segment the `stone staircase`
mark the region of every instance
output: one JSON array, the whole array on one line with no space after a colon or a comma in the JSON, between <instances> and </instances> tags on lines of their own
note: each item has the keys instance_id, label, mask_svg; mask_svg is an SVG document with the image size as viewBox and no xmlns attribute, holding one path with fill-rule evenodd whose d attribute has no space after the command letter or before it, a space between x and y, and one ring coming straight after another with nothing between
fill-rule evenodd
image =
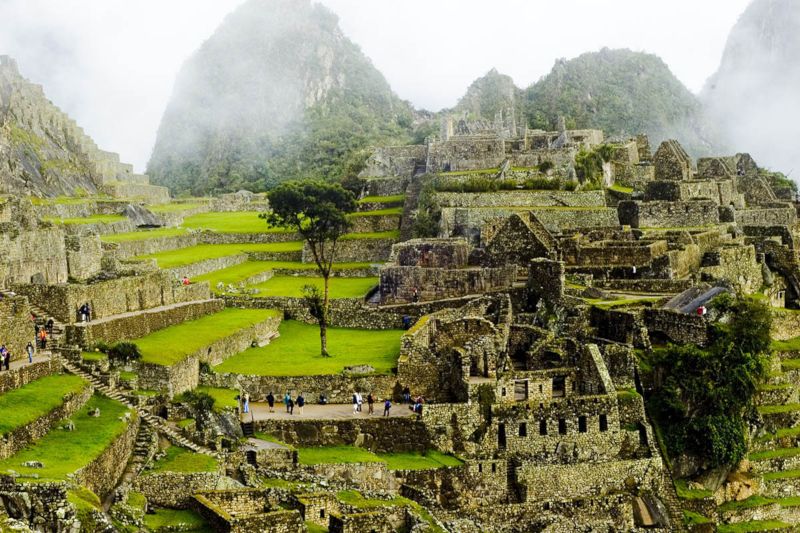
<instances>
[{"instance_id":1,"label":"stone staircase","mask_svg":"<svg viewBox=\"0 0 800 533\"><path fill-rule=\"evenodd\" d=\"M670 531L679 532L683 532L687 531L683 521L682 505L678 497L671 474L665 465L662 480L661 489L659 492L660 499L668 511L670 523Z\"/></svg>"},{"instance_id":2,"label":"stone staircase","mask_svg":"<svg viewBox=\"0 0 800 533\"><path fill-rule=\"evenodd\" d=\"M165 436L168 440L174 444L188 449L194 452L214 457L218 457L217 453L203 446L201 446L191 441L180 434L177 429L169 425L164 419L155 416L144 409L132 405L118 389L109 386L105 384L97 377L84 371L74 364L61 357L60 360L62 366L68 371L85 379L93 385L95 389L108 397L124 404L131 409L135 410L139 415L144 424L148 424L156 431Z\"/></svg>"}]
</instances>

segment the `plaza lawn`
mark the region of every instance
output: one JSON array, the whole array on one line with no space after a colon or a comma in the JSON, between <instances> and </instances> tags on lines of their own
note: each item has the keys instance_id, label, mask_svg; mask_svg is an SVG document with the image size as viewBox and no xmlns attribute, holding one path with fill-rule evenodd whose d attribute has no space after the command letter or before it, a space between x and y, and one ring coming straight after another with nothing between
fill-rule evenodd
<instances>
[{"instance_id":1,"label":"plaza lawn","mask_svg":"<svg viewBox=\"0 0 800 533\"><path fill-rule=\"evenodd\" d=\"M228 308L219 312L194 320L160 330L143 337L131 341L139 347L142 355L141 362L170 366L178 362L200 349L273 316L282 316L279 311L273 310Z\"/></svg>"},{"instance_id":2,"label":"plaza lawn","mask_svg":"<svg viewBox=\"0 0 800 533\"><path fill-rule=\"evenodd\" d=\"M324 464L345 464L354 463L383 462L377 455L365 449L352 446L329 446L325 447L297 448L299 464L309 465Z\"/></svg>"},{"instance_id":3,"label":"plaza lawn","mask_svg":"<svg viewBox=\"0 0 800 533\"><path fill-rule=\"evenodd\" d=\"M156 259L158 266L163 269L168 269L186 265L209 259L213 259L250 252L294 252L301 251L304 243L297 241L290 242L246 244L203 244L185 248L138 256L135 260Z\"/></svg>"},{"instance_id":4,"label":"plaza lawn","mask_svg":"<svg viewBox=\"0 0 800 533\"><path fill-rule=\"evenodd\" d=\"M47 414L58 406L62 405L64 396L71 393L77 393L84 389L88 384L80 377L68 374L60 375L50 375L29 383L24 386L10 391L0 396L0 435L5 435L15 429L26 425Z\"/></svg>"},{"instance_id":5,"label":"plaza lawn","mask_svg":"<svg viewBox=\"0 0 800 533\"><path fill-rule=\"evenodd\" d=\"M184 473L207 472L216 472L218 464L217 459L203 454L195 453L189 450L176 446L170 446L166 451L166 455L154 463L153 468L150 472L156 473L163 472L177 472Z\"/></svg>"},{"instance_id":6,"label":"plaza lawn","mask_svg":"<svg viewBox=\"0 0 800 533\"><path fill-rule=\"evenodd\" d=\"M220 373L234 373L250 375L281 376L327 375L340 373L346 366L367 364L372 366L379 373L390 373L396 364L400 349L400 338L404 332L400 330L367 330L336 328L328 328L328 349L332 356L323 358L320 354L319 329L317 325L310 325L295 321L290 320L281 322L279 330L280 336L264 347L251 348L226 360L214 369Z\"/></svg>"},{"instance_id":7,"label":"plaza lawn","mask_svg":"<svg viewBox=\"0 0 800 533\"><path fill-rule=\"evenodd\" d=\"M251 286L250 288L259 290L257 296L262 297L293 297L298 298L303 296L303 287L307 285L315 286L322 292L325 281L320 277L296 276L274 276L265 282ZM331 299L350 298L360 298L365 296L367 292L378 284L379 278L375 277L359 278L350 278L335 277L329 279L329 293Z\"/></svg>"},{"instance_id":8,"label":"plaza lawn","mask_svg":"<svg viewBox=\"0 0 800 533\"><path fill-rule=\"evenodd\" d=\"M101 396L96 395L72 417L76 431L66 431L59 428L54 428L40 440L11 457L0 462L0 472L13 470L24 476L34 474L40 476L33 481L50 481L65 480L67 475L84 467L96 458L128 427L128 423L121 418L128 410L123 404ZM44 464L44 468L34 468L22 466L26 461L39 461ZM100 417L92 417L87 413L94 408L100 408Z\"/></svg>"},{"instance_id":9,"label":"plaza lawn","mask_svg":"<svg viewBox=\"0 0 800 533\"><path fill-rule=\"evenodd\" d=\"M101 236L101 242L116 243L137 241L178 236L187 234L187 230L182 228L158 228L154 229L147 229L124 233L113 234L109 234Z\"/></svg>"},{"instance_id":10,"label":"plaza lawn","mask_svg":"<svg viewBox=\"0 0 800 533\"><path fill-rule=\"evenodd\" d=\"M211 212L192 215L184 219L182 226L186 228L207 230L219 233L288 233L292 231L285 228L276 228L270 227L264 219L259 218L259 212L251 211L246 212Z\"/></svg>"},{"instance_id":11,"label":"plaza lawn","mask_svg":"<svg viewBox=\"0 0 800 533\"><path fill-rule=\"evenodd\" d=\"M128 219L122 215L92 215L94 216L69 218L49 217L44 217L44 220L58 224L69 225L76 225L119 222Z\"/></svg>"},{"instance_id":12,"label":"plaza lawn","mask_svg":"<svg viewBox=\"0 0 800 533\"><path fill-rule=\"evenodd\" d=\"M277 269L296 270L312 270L316 271L317 267L315 263L308 263L284 261L248 261L237 265L215 271L199 276L193 279L194 282L199 282L208 281L212 290L215 290L218 283L222 283L226 286L230 284L235 286L239 283L251 277L261 273ZM372 263L338 263L333 265L333 270L364 269L369 268Z\"/></svg>"},{"instance_id":13,"label":"plaza lawn","mask_svg":"<svg viewBox=\"0 0 800 533\"><path fill-rule=\"evenodd\" d=\"M200 515L193 511L189 510L157 509L151 514L145 514L144 521L146 527L148 531L181 531L187 533L210 533L214 531Z\"/></svg>"}]
</instances>

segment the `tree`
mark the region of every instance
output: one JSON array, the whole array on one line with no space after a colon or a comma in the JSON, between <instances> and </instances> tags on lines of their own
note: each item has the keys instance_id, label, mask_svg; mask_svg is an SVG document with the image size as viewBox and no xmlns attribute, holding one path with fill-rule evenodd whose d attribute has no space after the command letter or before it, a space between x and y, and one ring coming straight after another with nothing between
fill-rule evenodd
<instances>
[{"instance_id":1,"label":"tree","mask_svg":"<svg viewBox=\"0 0 800 533\"><path fill-rule=\"evenodd\" d=\"M338 240L350 230L350 223L346 215L356 209L355 196L339 184L309 180L284 182L267 194L273 212L265 217L270 225L291 228L300 234L310 249L318 270L324 282L321 306L317 313L320 330L321 356L329 356L327 349L327 331L329 304L329 280L332 270Z\"/></svg>"}]
</instances>

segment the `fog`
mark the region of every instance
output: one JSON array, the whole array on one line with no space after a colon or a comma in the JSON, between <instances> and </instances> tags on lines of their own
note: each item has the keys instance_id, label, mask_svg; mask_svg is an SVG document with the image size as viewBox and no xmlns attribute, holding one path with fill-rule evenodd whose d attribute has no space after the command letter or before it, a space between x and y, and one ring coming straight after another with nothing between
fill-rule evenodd
<instances>
[{"instance_id":1,"label":"fog","mask_svg":"<svg viewBox=\"0 0 800 533\"><path fill-rule=\"evenodd\" d=\"M338 15L344 32L363 49L401 97L410 100L415 106L434 110L453 105L473 80L493 67L513 77L518 86L526 86L548 72L557 58L568 58L606 46L623 47L659 54L688 88L698 93L718 66L727 35L749 0L675 0L668 2L565 0L554 2L515 0L473 1L455 0L323 0ZM226 14L240 4L242 0L140 0L134 3L121 0L5 0L0 3L0 52L16 57L23 75L43 85L50 99L77 120L102 148L119 152L124 160L143 170L149 157L159 123L181 64L218 26Z\"/></svg>"}]
</instances>

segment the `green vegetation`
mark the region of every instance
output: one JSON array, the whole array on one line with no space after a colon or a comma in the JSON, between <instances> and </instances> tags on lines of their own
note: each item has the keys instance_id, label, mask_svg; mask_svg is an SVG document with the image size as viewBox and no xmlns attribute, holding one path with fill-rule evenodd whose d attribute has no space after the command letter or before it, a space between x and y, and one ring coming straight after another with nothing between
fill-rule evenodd
<instances>
[{"instance_id":1,"label":"green vegetation","mask_svg":"<svg viewBox=\"0 0 800 533\"><path fill-rule=\"evenodd\" d=\"M170 446L166 451L166 455L154 463L151 472L155 473L164 472L179 472L183 473L200 472L213 472L217 470L218 463L215 458L205 455L193 452L177 446Z\"/></svg>"},{"instance_id":2,"label":"green vegetation","mask_svg":"<svg viewBox=\"0 0 800 533\"><path fill-rule=\"evenodd\" d=\"M779 429L774 433L767 433L758 437L756 440L758 442L766 442L771 440L775 440L780 438L791 437L795 437L800 436L800 426L796 427L788 428L783 428Z\"/></svg>"},{"instance_id":3,"label":"green vegetation","mask_svg":"<svg viewBox=\"0 0 800 533\"><path fill-rule=\"evenodd\" d=\"M369 203L394 204L403 204L405 200L405 194L398 194L400 195L380 196L368 196L361 198L356 202L360 204Z\"/></svg>"},{"instance_id":4,"label":"green vegetation","mask_svg":"<svg viewBox=\"0 0 800 533\"><path fill-rule=\"evenodd\" d=\"M497 179L477 177L471 177L467 180L457 181L437 179L434 183L435 190L441 192L470 193L503 191L514 190L557 190L562 189L574 190L573 185L567 186L568 182L564 182L557 178L543 177L533 177L520 181L513 179Z\"/></svg>"},{"instance_id":5,"label":"green vegetation","mask_svg":"<svg viewBox=\"0 0 800 533\"><path fill-rule=\"evenodd\" d=\"M785 470L779 471L767 472L763 474L763 479L768 481L770 480L791 479L795 479L800 478L800 469L795 469L791 470Z\"/></svg>"},{"instance_id":6,"label":"green vegetation","mask_svg":"<svg viewBox=\"0 0 800 533\"><path fill-rule=\"evenodd\" d=\"M122 215L92 215L94 216L69 218L49 217L44 217L43 220L57 224L68 225L79 225L103 223L113 223L122 221L128 219Z\"/></svg>"},{"instance_id":7,"label":"green vegetation","mask_svg":"<svg viewBox=\"0 0 800 533\"><path fill-rule=\"evenodd\" d=\"M250 287L258 290L258 296L265 297L294 297L299 298L303 297L303 287L311 285L323 290L324 279L317 277L274 276L265 282ZM360 298L365 296L367 292L378 284L379 279L374 277L362 278L351 278L335 277L330 280L330 299L353 298Z\"/></svg>"},{"instance_id":8,"label":"green vegetation","mask_svg":"<svg viewBox=\"0 0 800 533\"><path fill-rule=\"evenodd\" d=\"M329 529L320 525L310 521L306 521L305 524L308 533L327 533Z\"/></svg>"},{"instance_id":9,"label":"green vegetation","mask_svg":"<svg viewBox=\"0 0 800 533\"><path fill-rule=\"evenodd\" d=\"M412 228L412 237L419 238L434 237L438 235L440 221L441 219L441 208L437 201L435 188L433 182L429 180L424 183L419 195L417 209Z\"/></svg>"},{"instance_id":10,"label":"green vegetation","mask_svg":"<svg viewBox=\"0 0 800 533\"><path fill-rule=\"evenodd\" d=\"M800 410L800 404L795 403L793 404L769 405L762 405L758 406L758 412L765 415L774 414L788 413Z\"/></svg>"},{"instance_id":11,"label":"green vegetation","mask_svg":"<svg viewBox=\"0 0 800 533\"><path fill-rule=\"evenodd\" d=\"M800 352L800 337L795 337L790 339L781 341L778 340L772 341L771 346L773 351L780 352ZM787 365L787 360L782 363ZM800 367L800 363L797 363L799 369Z\"/></svg>"},{"instance_id":12,"label":"green vegetation","mask_svg":"<svg viewBox=\"0 0 800 533\"><path fill-rule=\"evenodd\" d=\"M432 469L444 467L453 467L462 465L463 461L450 455L447 455L435 450L430 450L424 453L407 452L401 453L389 453L379 454L379 457L386 462L389 470L419 470Z\"/></svg>"},{"instance_id":13,"label":"green vegetation","mask_svg":"<svg viewBox=\"0 0 800 533\"><path fill-rule=\"evenodd\" d=\"M351 233L346 234L341 237L342 240L376 239L388 239L395 240L399 239L400 235L399 230L393 230L391 231L379 232Z\"/></svg>"},{"instance_id":14,"label":"green vegetation","mask_svg":"<svg viewBox=\"0 0 800 533\"><path fill-rule=\"evenodd\" d=\"M403 206L395 207L369 211L358 211L347 215L350 217L378 216L398 215L402 215L403 211Z\"/></svg>"},{"instance_id":15,"label":"green vegetation","mask_svg":"<svg viewBox=\"0 0 800 533\"><path fill-rule=\"evenodd\" d=\"M370 364L377 373L390 373L395 366L399 355L401 330L366 330L335 328L330 328L328 332L332 357L322 357L319 352L319 334L317 326L288 320L282 322L279 329L280 336L264 347L251 348L226 360L214 370L220 373L234 373L250 375L289 376L337 374L346 366Z\"/></svg>"},{"instance_id":16,"label":"green vegetation","mask_svg":"<svg viewBox=\"0 0 800 533\"><path fill-rule=\"evenodd\" d=\"M273 310L243 309L227 308L217 313L184 323L159 330L144 337L132 340L140 349L142 356L142 362L169 366L182 360L192 353L236 332L249 327L266 319L271 316L280 316L280 312Z\"/></svg>"},{"instance_id":17,"label":"green vegetation","mask_svg":"<svg viewBox=\"0 0 800 533\"><path fill-rule=\"evenodd\" d=\"M284 261L248 261L243 263L196 277L192 280L197 283L206 281L210 283L212 290L216 289L217 284L221 282L226 286L230 285L237 286L249 278L271 270L316 270L316 264L308 263ZM361 262L363 263L334 263L333 271L370 268L371 263Z\"/></svg>"},{"instance_id":18,"label":"green vegetation","mask_svg":"<svg viewBox=\"0 0 800 533\"><path fill-rule=\"evenodd\" d=\"M776 520L754 520L756 521L741 522L730 524L721 524L717 526L717 533L744 533L759 532L783 529L787 529L791 527L791 524Z\"/></svg>"},{"instance_id":19,"label":"green vegetation","mask_svg":"<svg viewBox=\"0 0 800 533\"><path fill-rule=\"evenodd\" d=\"M95 513L102 512L102 505L98 496L90 490L81 486L77 486L67 491L67 501L75 507L77 517L81 522L81 526L88 530L94 530L97 526L96 521L94 518Z\"/></svg>"},{"instance_id":20,"label":"green vegetation","mask_svg":"<svg viewBox=\"0 0 800 533\"><path fill-rule=\"evenodd\" d=\"M635 188L631 187L625 186L615 183L609 187L607 188L610 190L621 193L628 194L632 193L634 189Z\"/></svg>"},{"instance_id":21,"label":"green vegetation","mask_svg":"<svg viewBox=\"0 0 800 533\"><path fill-rule=\"evenodd\" d=\"M209 259L213 259L246 253L267 252L277 253L284 252L298 252L302 250L303 244L297 240L292 242L245 244L205 244L174 250L139 256L134 259L138 260L155 259L159 267L163 269L175 268Z\"/></svg>"},{"instance_id":22,"label":"green vegetation","mask_svg":"<svg viewBox=\"0 0 800 533\"><path fill-rule=\"evenodd\" d=\"M751 453L747 456L750 461L758 461L782 458L794 457L800 454L800 448L793 447L791 448L780 448Z\"/></svg>"},{"instance_id":23,"label":"green vegetation","mask_svg":"<svg viewBox=\"0 0 800 533\"><path fill-rule=\"evenodd\" d=\"M47 376L0 395L0 435L5 435L15 429L26 425L47 414L58 406L62 405L64 396L82 391L88 385L83 379L75 375L66 374Z\"/></svg>"},{"instance_id":24,"label":"green vegetation","mask_svg":"<svg viewBox=\"0 0 800 533\"><path fill-rule=\"evenodd\" d=\"M162 238L173 237L187 234L187 230L183 228L158 228L154 229L150 229L138 230L133 232L101 235L101 242L114 243L128 242Z\"/></svg>"},{"instance_id":25,"label":"green vegetation","mask_svg":"<svg viewBox=\"0 0 800 533\"><path fill-rule=\"evenodd\" d=\"M396 496L390 499L386 500L365 498L360 492L353 490L346 490L337 493L337 499L342 502L360 509L367 510L387 506L408 506L413 510L430 525L430 530L434 533L446 533L435 522L429 512L419 504L402 496Z\"/></svg>"},{"instance_id":26,"label":"green vegetation","mask_svg":"<svg viewBox=\"0 0 800 533\"><path fill-rule=\"evenodd\" d=\"M285 228L279 227L274 227L267 224L264 219L259 218L259 212L251 211L249 212L211 212L196 214L185 218L182 225L184 228L211 231L219 233L286 233L292 231Z\"/></svg>"},{"instance_id":27,"label":"green vegetation","mask_svg":"<svg viewBox=\"0 0 800 533\"><path fill-rule=\"evenodd\" d=\"M233 408L238 407L239 403L236 397L239 393L237 391L230 389L218 388L203 386L199 386L196 391L204 393L210 396L214 401L214 408L218 410L222 410L226 408Z\"/></svg>"},{"instance_id":28,"label":"green vegetation","mask_svg":"<svg viewBox=\"0 0 800 533\"><path fill-rule=\"evenodd\" d=\"M125 406L113 400L95 395L72 419L75 426L75 431L68 431L58 428L54 428L40 440L11 457L0 462L0 472L13 470L24 476L36 474L40 476L33 481L52 481L65 480L67 475L85 466L101 454L111 442L124 432L129 423L123 420L124 413L128 412ZM21 466L26 461L41 461L44 465L43 469ZM88 411L98 407L101 413L99 417L89 416Z\"/></svg>"},{"instance_id":29,"label":"green vegetation","mask_svg":"<svg viewBox=\"0 0 800 533\"><path fill-rule=\"evenodd\" d=\"M746 429L743 421L744 415L754 409L753 397L767 373L766 356L769 352L771 316L768 308L758 301L722 295L713 300L712 305L725 319L713 325L709 347L702 349L694 345L669 346L655 351L650 359L654 375L658 376L653 394L649 400L649 410L663 431L664 442L671 457L686 452L698 455L714 466L737 463L745 455L747 448Z\"/></svg>"},{"instance_id":30,"label":"green vegetation","mask_svg":"<svg viewBox=\"0 0 800 533\"><path fill-rule=\"evenodd\" d=\"M368 450L352 446L331 446L327 447L320 447L298 448L298 462L305 465L324 464L340 464L374 462L383 462L378 456Z\"/></svg>"},{"instance_id":31,"label":"green vegetation","mask_svg":"<svg viewBox=\"0 0 800 533\"><path fill-rule=\"evenodd\" d=\"M582 148L575 157L575 168L577 176L581 182L587 182L599 186L603 174L603 164L609 162L613 156L616 149L615 145L607 144L601 144L588 150Z\"/></svg>"},{"instance_id":32,"label":"green vegetation","mask_svg":"<svg viewBox=\"0 0 800 533\"><path fill-rule=\"evenodd\" d=\"M654 303L664 299L661 297L641 297L637 298L627 298L612 300L605 300L584 298L585 301L595 307L606 310L618 307Z\"/></svg>"},{"instance_id":33,"label":"green vegetation","mask_svg":"<svg viewBox=\"0 0 800 533\"><path fill-rule=\"evenodd\" d=\"M705 524L712 523L712 521L706 517L696 512L688 510L683 510L683 519L684 525L688 526Z\"/></svg>"},{"instance_id":34,"label":"green vegetation","mask_svg":"<svg viewBox=\"0 0 800 533\"><path fill-rule=\"evenodd\" d=\"M800 505L800 496L780 498L774 498L757 495L753 495L743 500L726 502L719 506L719 511L735 511L775 504L778 504L783 507L795 507Z\"/></svg>"},{"instance_id":35,"label":"green vegetation","mask_svg":"<svg viewBox=\"0 0 800 533\"><path fill-rule=\"evenodd\" d=\"M684 479L675 479L674 484L678 497L686 500L703 499L711 497L713 495L712 491L705 489L690 489L688 486L688 481Z\"/></svg>"},{"instance_id":36,"label":"green vegetation","mask_svg":"<svg viewBox=\"0 0 800 533\"><path fill-rule=\"evenodd\" d=\"M156 533L170 531L180 531L190 533L211 533L213 530L200 515L193 511L189 510L156 509L154 513L145 515L144 520L147 530Z\"/></svg>"},{"instance_id":37,"label":"green vegetation","mask_svg":"<svg viewBox=\"0 0 800 533\"><path fill-rule=\"evenodd\" d=\"M84 362L97 362L106 360L108 357L106 353L99 351L81 351L81 357Z\"/></svg>"}]
</instances>

